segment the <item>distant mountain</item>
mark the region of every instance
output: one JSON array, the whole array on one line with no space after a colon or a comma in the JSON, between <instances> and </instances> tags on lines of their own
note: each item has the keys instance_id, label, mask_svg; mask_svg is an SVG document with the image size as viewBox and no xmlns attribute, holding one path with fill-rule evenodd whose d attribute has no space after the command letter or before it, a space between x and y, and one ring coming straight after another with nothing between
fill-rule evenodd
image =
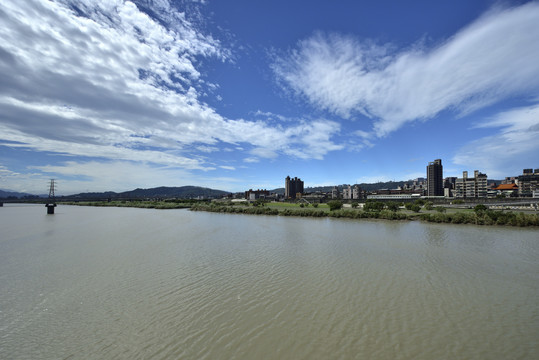
<instances>
[{"instance_id":1,"label":"distant mountain","mask_svg":"<svg viewBox=\"0 0 539 360\"><path fill-rule=\"evenodd\" d=\"M16 192L8 191L4 190L0 190L0 199L17 198L35 198L39 197L39 196L26 193Z\"/></svg>"},{"instance_id":2,"label":"distant mountain","mask_svg":"<svg viewBox=\"0 0 539 360\"><path fill-rule=\"evenodd\" d=\"M193 198L201 196L204 197L220 197L229 193L225 191L193 186L184 186L180 187L160 187L148 189L140 189L140 188L130 191L118 194L119 197L141 198L145 197L178 198Z\"/></svg>"},{"instance_id":3,"label":"distant mountain","mask_svg":"<svg viewBox=\"0 0 539 360\"><path fill-rule=\"evenodd\" d=\"M60 197L62 199L76 199L80 200L85 199L113 199L156 198L195 198L199 197L210 198L217 198L227 194L229 194L229 192L194 186L184 186L180 187L160 187L145 189L138 188L134 190L119 193L113 192L99 192L83 193Z\"/></svg>"},{"instance_id":4,"label":"distant mountain","mask_svg":"<svg viewBox=\"0 0 539 360\"><path fill-rule=\"evenodd\" d=\"M87 200L96 199L105 199L112 198L110 199L117 197L119 194L115 192L107 191L109 192L91 192L75 194L66 196L61 196L56 198L83 199L89 199Z\"/></svg>"}]
</instances>

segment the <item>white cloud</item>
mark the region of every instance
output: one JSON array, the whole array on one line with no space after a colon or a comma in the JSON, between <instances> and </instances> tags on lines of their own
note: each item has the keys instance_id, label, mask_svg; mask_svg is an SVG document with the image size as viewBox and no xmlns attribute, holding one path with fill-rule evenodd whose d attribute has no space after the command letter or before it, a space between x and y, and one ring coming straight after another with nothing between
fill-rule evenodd
<instances>
[{"instance_id":1,"label":"white cloud","mask_svg":"<svg viewBox=\"0 0 539 360\"><path fill-rule=\"evenodd\" d=\"M289 155L319 159L328 152L339 148L330 138L337 132L316 133L326 130L323 121L286 127L269 125L265 122L227 119L199 99L207 89L215 89L218 85L209 83L198 70L199 59L210 58L225 61L232 55L217 40L203 33L167 0L134 2L121 0L89 0L71 1L9 0L2 3L0 35L0 139L19 142L20 147L68 155L98 157L110 160L138 161L190 169L213 169L200 158L192 158L188 150L196 143L200 151L213 152L221 142L233 144L239 152L242 147L255 150L266 157ZM313 147L312 140L320 140L319 146Z\"/></svg>"},{"instance_id":2,"label":"white cloud","mask_svg":"<svg viewBox=\"0 0 539 360\"><path fill-rule=\"evenodd\" d=\"M227 170L235 170L235 167L233 166L218 166L221 168Z\"/></svg>"},{"instance_id":3,"label":"white cloud","mask_svg":"<svg viewBox=\"0 0 539 360\"><path fill-rule=\"evenodd\" d=\"M455 110L460 114L465 114L512 96L537 96L539 88L539 49L536 42L539 37L539 3L531 2L522 6L504 9L494 9L434 48L425 48L419 45L395 53L393 45L380 45L337 34L327 35L320 33L300 42L297 49L276 61L274 70L278 78L317 107L327 110L349 119L357 111L373 119L373 129L377 136L384 136L411 121L430 119L443 110Z\"/></svg>"},{"instance_id":4,"label":"white cloud","mask_svg":"<svg viewBox=\"0 0 539 360\"><path fill-rule=\"evenodd\" d=\"M506 111L475 125L476 128L500 128L499 133L476 140L469 143L458 150L452 160L456 164L464 166L470 170L477 169L485 173L491 178L503 178L507 176L514 176L520 174L523 168L535 168L539 167L537 163L539 151L539 104L513 109Z\"/></svg>"}]
</instances>

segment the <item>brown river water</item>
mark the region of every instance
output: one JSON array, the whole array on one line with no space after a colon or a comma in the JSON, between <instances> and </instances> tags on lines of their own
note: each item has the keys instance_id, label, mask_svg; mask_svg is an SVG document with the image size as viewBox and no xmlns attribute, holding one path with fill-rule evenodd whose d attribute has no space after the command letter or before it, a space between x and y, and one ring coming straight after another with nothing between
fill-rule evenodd
<instances>
[{"instance_id":1,"label":"brown river water","mask_svg":"<svg viewBox=\"0 0 539 360\"><path fill-rule=\"evenodd\" d=\"M58 206L55 215L46 215L45 206L6 204L0 210L0 359L539 359L539 230L535 228L487 227L410 222L300 218L222 214L176 210Z\"/></svg>"}]
</instances>

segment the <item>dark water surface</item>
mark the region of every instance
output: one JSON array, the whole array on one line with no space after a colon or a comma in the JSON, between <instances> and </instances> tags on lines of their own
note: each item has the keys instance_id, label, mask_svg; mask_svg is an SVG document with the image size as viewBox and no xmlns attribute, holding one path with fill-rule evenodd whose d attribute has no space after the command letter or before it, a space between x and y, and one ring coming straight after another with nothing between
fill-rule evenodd
<instances>
[{"instance_id":1,"label":"dark water surface","mask_svg":"<svg viewBox=\"0 0 539 360\"><path fill-rule=\"evenodd\" d=\"M45 206L6 204L0 210L0 359L345 359L538 359L539 351L539 230L533 229L448 225L413 222L363 221L236 215L170 210L58 206L55 215L46 215Z\"/></svg>"}]
</instances>

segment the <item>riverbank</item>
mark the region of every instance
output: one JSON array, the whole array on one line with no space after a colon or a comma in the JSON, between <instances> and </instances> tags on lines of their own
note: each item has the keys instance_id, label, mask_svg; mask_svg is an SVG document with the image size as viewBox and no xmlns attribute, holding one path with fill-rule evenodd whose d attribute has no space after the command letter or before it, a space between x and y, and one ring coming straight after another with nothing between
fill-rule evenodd
<instances>
[{"instance_id":1,"label":"riverbank","mask_svg":"<svg viewBox=\"0 0 539 360\"><path fill-rule=\"evenodd\" d=\"M322 217L356 219L365 219L404 220L413 221L417 220L437 223L487 225L514 226L522 227L539 226L539 214L527 214L520 212L486 210L480 211L475 211L468 209L453 209L449 212L440 212L423 209L417 212L406 210L393 210L384 209L373 211L367 211L352 208L348 209L330 210L326 204L322 204L316 207L302 207L297 204L267 204L256 206L246 204L234 205L227 203L212 203L196 201L179 202L175 201L113 201L111 202L78 202L62 203L66 205L112 207L131 207L153 209L184 209L188 208L193 211L201 211L236 214L311 217L321 218Z\"/></svg>"},{"instance_id":2,"label":"riverbank","mask_svg":"<svg viewBox=\"0 0 539 360\"><path fill-rule=\"evenodd\" d=\"M305 217L323 217L357 219L411 220L420 220L428 222L455 224L494 225L517 226L521 227L534 226L539 226L539 215L535 214L528 214L512 212L494 211L489 210L474 212L467 210L462 210L449 213L433 212L425 213L408 213L404 211L393 211L385 209L377 211L365 211L357 209L342 209L330 211L327 209L319 210L315 208L306 209L302 208L297 209L287 208L280 210L275 208L263 206L256 207L238 206L227 206L211 204L205 205L198 204L192 206L190 210L197 211L204 211L239 214L266 215L294 216Z\"/></svg>"},{"instance_id":3,"label":"riverbank","mask_svg":"<svg viewBox=\"0 0 539 360\"><path fill-rule=\"evenodd\" d=\"M183 209L190 208L193 206L193 202L185 201L187 202L163 201L112 201L108 202L102 201L83 201L79 202L60 202L61 205L87 206L106 207L126 207L135 208L158 209Z\"/></svg>"}]
</instances>

